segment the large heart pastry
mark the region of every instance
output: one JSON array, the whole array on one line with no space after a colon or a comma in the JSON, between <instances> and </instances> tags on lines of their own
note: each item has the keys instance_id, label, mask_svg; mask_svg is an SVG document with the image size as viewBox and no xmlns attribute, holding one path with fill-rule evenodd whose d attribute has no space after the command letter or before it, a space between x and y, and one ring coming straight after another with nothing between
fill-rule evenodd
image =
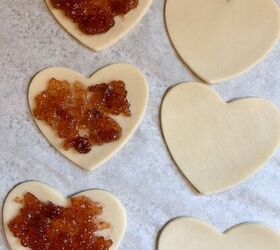
<instances>
[{"instance_id":1,"label":"large heart pastry","mask_svg":"<svg viewBox=\"0 0 280 250\"><path fill-rule=\"evenodd\" d=\"M56 132L43 121L38 120L35 118L36 123L42 132L49 141L60 153L84 169L89 170L93 170L108 160L122 148L134 133L138 127L145 113L148 101L148 84L143 74L139 70L132 66L127 64L115 64L103 68L98 71L89 78L85 78L80 74L72 70L65 68L50 68L42 71L35 76L32 81L29 88L29 103L32 114L35 106L35 97L44 90L46 89L49 79L53 77L59 80L65 80L71 83L78 81L86 85L90 85L110 82L114 80L120 80L125 83L127 92L127 99L131 105L130 107L132 115L131 117L119 116L112 116L120 125L122 129L122 135L119 140L99 146L94 146L89 154L78 154L74 149L66 150L63 147L63 139L59 138Z\"/></svg>"},{"instance_id":2,"label":"large heart pastry","mask_svg":"<svg viewBox=\"0 0 280 250\"><path fill-rule=\"evenodd\" d=\"M16 202L17 198L21 198L28 192L29 192L36 196L40 201L45 202L49 201L56 205L65 207L69 205L69 200L47 185L36 181L29 181L16 186L8 195L3 206L3 221L6 238L11 250L25 250L29 248L22 247L18 239L14 237L7 224L19 213L19 211L22 205ZM88 190L75 195L76 196L85 196L96 202L100 203L103 208L103 212L99 220L110 223L110 228L102 231L102 236L108 237L114 242L110 249L111 250L116 250L119 246L125 234L127 224L126 217L126 213L120 201L114 196L106 191L98 190Z\"/></svg>"},{"instance_id":3,"label":"large heart pastry","mask_svg":"<svg viewBox=\"0 0 280 250\"><path fill-rule=\"evenodd\" d=\"M170 222L163 230L159 238L158 246L158 250L232 250L280 250L280 235L269 228L260 224L242 224L232 228L224 233L221 233L211 226L193 218L179 218Z\"/></svg>"},{"instance_id":4,"label":"large heart pastry","mask_svg":"<svg viewBox=\"0 0 280 250\"><path fill-rule=\"evenodd\" d=\"M65 16L64 12L60 10L53 7L50 0L45 0L48 7L50 11L56 19L66 31L70 34L80 42L89 48L95 51L99 51L104 49L114 44L131 30L137 25L148 10L153 0L139 0L138 6L134 9L130 11L124 16L119 16L115 17L115 26L105 33L96 35L88 35L84 33L79 29L78 25L74 23L71 19Z\"/></svg>"},{"instance_id":5,"label":"large heart pastry","mask_svg":"<svg viewBox=\"0 0 280 250\"><path fill-rule=\"evenodd\" d=\"M273 104L265 100L257 98L250 98L234 101L229 103L225 103L218 94L206 85L198 83L184 83L175 87L168 92L162 104L161 117L162 127L164 136L169 149L175 161L183 173L198 191L204 194L211 194L223 191L239 183L259 171L272 156L276 151L280 143L280 113Z\"/></svg>"},{"instance_id":6,"label":"large heart pastry","mask_svg":"<svg viewBox=\"0 0 280 250\"><path fill-rule=\"evenodd\" d=\"M218 83L235 77L243 73L251 68L265 57L278 40L280 32L280 15L279 8L273 0L175 0L167 0L166 7L166 21L169 34L175 48L182 59L198 77L207 82L212 83Z\"/></svg>"}]
</instances>

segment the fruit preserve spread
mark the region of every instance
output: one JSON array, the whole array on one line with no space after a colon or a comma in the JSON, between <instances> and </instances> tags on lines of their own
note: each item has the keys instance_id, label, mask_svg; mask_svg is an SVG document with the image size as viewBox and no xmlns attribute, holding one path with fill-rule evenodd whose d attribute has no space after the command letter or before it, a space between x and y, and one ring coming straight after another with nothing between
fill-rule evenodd
<instances>
[{"instance_id":1,"label":"fruit preserve spread","mask_svg":"<svg viewBox=\"0 0 280 250\"><path fill-rule=\"evenodd\" d=\"M79 28L83 33L91 35L105 33L112 28L115 24L114 17L128 13L131 10L137 7L138 3L138 0L51 0L51 3L54 8L62 10L67 17L71 18L73 22L78 24Z\"/></svg>"},{"instance_id":2,"label":"fruit preserve spread","mask_svg":"<svg viewBox=\"0 0 280 250\"><path fill-rule=\"evenodd\" d=\"M67 207L58 206L50 202L42 202L31 193L26 193L22 199L15 200L23 205L19 212L13 220L9 222L8 226L13 235L20 240L21 245L35 250L107 250L111 247L113 243L111 239L106 239L101 236L97 236L97 232L104 229L108 229L110 226L107 222L99 221L98 218L102 213L103 209L99 203L95 202L84 196L78 196L70 199L70 205Z\"/></svg>"},{"instance_id":3,"label":"fruit preserve spread","mask_svg":"<svg viewBox=\"0 0 280 250\"><path fill-rule=\"evenodd\" d=\"M108 115L118 115L131 116L130 105L127 99L127 93L124 82L120 81L113 81L109 83L105 83L94 85L87 87L78 81L72 84L67 81L60 81L53 78L48 81L48 88L35 97L35 103L34 116L39 120L45 121L48 125L54 129L59 137L64 139L64 147L66 150L73 148L78 152L82 154L90 152L93 145L100 145L118 140L121 137L122 129L118 123Z\"/></svg>"}]
</instances>

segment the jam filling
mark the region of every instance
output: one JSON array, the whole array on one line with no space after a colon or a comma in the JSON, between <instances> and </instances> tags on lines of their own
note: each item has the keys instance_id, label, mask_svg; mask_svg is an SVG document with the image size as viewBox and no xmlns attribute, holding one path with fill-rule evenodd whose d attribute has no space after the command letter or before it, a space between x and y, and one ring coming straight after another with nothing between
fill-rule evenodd
<instances>
[{"instance_id":1,"label":"jam filling","mask_svg":"<svg viewBox=\"0 0 280 250\"><path fill-rule=\"evenodd\" d=\"M138 0L51 0L51 3L54 8L62 10L66 16L72 19L74 23L78 24L80 30L84 33L90 35L105 33L112 28L115 24L114 16L124 15L138 6Z\"/></svg>"},{"instance_id":2,"label":"jam filling","mask_svg":"<svg viewBox=\"0 0 280 250\"><path fill-rule=\"evenodd\" d=\"M108 115L123 115L127 117L131 116L130 105L127 99L127 93L124 82L120 81L113 81L109 83L103 83L87 87L78 81L72 84L67 81L60 81L53 78L48 81L47 89L35 97L35 108L33 112L35 117L39 120L44 121L57 132L57 136L64 139L64 148L67 150L73 147L78 153L85 154L90 152L93 145L100 145L118 140L122 134L122 129L118 123Z\"/></svg>"},{"instance_id":3,"label":"jam filling","mask_svg":"<svg viewBox=\"0 0 280 250\"><path fill-rule=\"evenodd\" d=\"M33 250L60 250L64 249L71 250L107 250L111 247L113 243L111 239L106 239L102 236L97 236L98 231L110 228L110 225L106 222L98 220L98 217L102 214L103 210L102 206L99 203L95 202L84 196L78 196L70 199L70 205L66 207L57 206L50 202L42 202L32 194L27 192L22 199L17 199L16 201L23 205L19 212L13 220L9 222L8 227L15 237L19 239L22 246L30 248Z\"/></svg>"}]
</instances>

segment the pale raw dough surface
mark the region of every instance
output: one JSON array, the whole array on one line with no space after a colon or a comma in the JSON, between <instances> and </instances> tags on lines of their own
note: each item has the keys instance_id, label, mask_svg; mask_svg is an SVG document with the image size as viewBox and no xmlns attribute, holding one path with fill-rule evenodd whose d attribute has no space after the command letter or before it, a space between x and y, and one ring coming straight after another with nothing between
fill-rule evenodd
<instances>
[{"instance_id":1,"label":"pale raw dough surface","mask_svg":"<svg viewBox=\"0 0 280 250\"><path fill-rule=\"evenodd\" d=\"M166 9L166 21L168 30L172 41L181 58L193 71L198 76L206 82L215 83L222 82L235 77L245 72L265 57L278 40L280 32L280 12L278 7L274 0L211 0L207 1L203 0L167 0Z\"/></svg>"},{"instance_id":2,"label":"pale raw dough surface","mask_svg":"<svg viewBox=\"0 0 280 250\"><path fill-rule=\"evenodd\" d=\"M247 221L262 222L280 232L280 197L279 193L280 183L280 152L278 152L261 172L242 184L226 192L212 196L195 195L178 170L168 151L161 132L159 115L162 99L168 88L178 83L195 81L173 49L164 24L164 11L165 1L154 0L150 9L139 24L114 46L98 53L92 52L70 37L57 23L48 10L44 1L34 0L0 1L0 23L1 28L0 37L1 79L0 90L0 208L7 193L14 185L26 180L41 180L65 195L92 188L108 190L119 198L127 211L128 223L127 233L118 250L155 250L156 240L159 231L168 220L180 216L190 216L199 218L213 225L222 232L234 225ZM84 171L57 152L42 135L35 123L29 109L27 94L31 77L44 68L59 66L70 68L87 77L97 70L106 65L120 62L132 64L141 70L149 81L150 97L147 111L139 128L123 149L101 167L92 172ZM225 84L215 85L214 88L225 101L248 96L262 97L271 101L280 109L280 43L263 62L244 75ZM8 250L0 227L0 250Z\"/></svg>"},{"instance_id":3,"label":"pale raw dough surface","mask_svg":"<svg viewBox=\"0 0 280 250\"><path fill-rule=\"evenodd\" d=\"M175 87L168 92L163 101L161 115L162 128L165 139L171 153L182 172L194 186L198 191L204 194L211 194L223 191L243 181L261 169L279 147L280 143L280 112L273 104L265 100L254 98L236 100L227 104L222 100L218 94L209 87L200 83L184 83Z\"/></svg>"},{"instance_id":4,"label":"pale raw dough surface","mask_svg":"<svg viewBox=\"0 0 280 250\"><path fill-rule=\"evenodd\" d=\"M234 227L227 231L223 234L219 232L213 227L193 218L177 218L166 225L166 226L161 233L159 239L158 250L232 250L280 250L280 234L265 226L260 224L242 224Z\"/></svg>"},{"instance_id":5,"label":"pale raw dough surface","mask_svg":"<svg viewBox=\"0 0 280 250\"><path fill-rule=\"evenodd\" d=\"M133 66L125 64L115 64L103 68L99 70L87 79L80 74L72 70L64 68L49 68L38 73L31 82L28 95L30 108L32 113L36 105L35 104L35 97L47 88L48 81L53 77L59 80L66 80L73 84L78 81L88 86L116 80L121 80L125 82L128 93L127 98L131 106L130 108L132 115L130 118L122 115L116 116L112 116L120 125L122 128L122 136L118 141L98 146L93 146L91 151L87 154L80 154L73 149L67 150L63 149L63 142L64 140L58 137L56 132L44 122L34 118L38 126L44 135L55 148L62 154L82 168L88 170L94 170L112 157L121 149L134 133L138 127L145 113L148 101L148 84L143 74Z\"/></svg>"},{"instance_id":6,"label":"pale raw dough surface","mask_svg":"<svg viewBox=\"0 0 280 250\"><path fill-rule=\"evenodd\" d=\"M115 43L125 35L137 25L148 10L153 0L140 0L138 6L123 16L117 16L115 19L115 26L107 32L103 34L95 35L88 35L83 33L79 28L77 24L73 23L71 19L65 16L64 12L60 10L53 7L50 0L45 0L48 7L50 11L63 28L76 39L89 48L95 51L99 51L111 46Z\"/></svg>"},{"instance_id":7,"label":"pale raw dough surface","mask_svg":"<svg viewBox=\"0 0 280 250\"><path fill-rule=\"evenodd\" d=\"M19 197L20 198L29 191L42 201L46 202L50 201L56 205L65 206L69 206L69 200L48 185L36 181L32 181L23 183L15 187L8 195L5 201L3 209L3 218L5 233L8 242L12 250L22 250L30 248L22 247L17 238L15 238L11 232L8 227L8 223L17 215L21 207L21 205L15 202L15 198ZM113 240L112 250L116 250L120 244L125 234L127 224L126 217L126 213L122 205L118 199L114 196L106 191L100 190L90 190L78 193L74 196L85 196L93 200L100 203L103 207L103 214L98 218L102 221L103 220L111 224L111 228L98 233L105 237Z\"/></svg>"}]
</instances>

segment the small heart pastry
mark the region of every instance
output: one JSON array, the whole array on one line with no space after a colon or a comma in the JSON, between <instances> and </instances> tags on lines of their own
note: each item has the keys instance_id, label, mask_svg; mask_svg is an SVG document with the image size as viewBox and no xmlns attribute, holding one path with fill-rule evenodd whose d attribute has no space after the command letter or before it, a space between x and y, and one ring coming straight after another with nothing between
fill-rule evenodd
<instances>
[{"instance_id":1,"label":"small heart pastry","mask_svg":"<svg viewBox=\"0 0 280 250\"><path fill-rule=\"evenodd\" d=\"M179 218L168 223L161 233L158 244L158 250L232 250L276 250L280 249L280 235L269 228L260 224L242 224L234 227L224 233L221 233L211 226L198 220L191 218Z\"/></svg>"},{"instance_id":2,"label":"small heart pastry","mask_svg":"<svg viewBox=\"0 0 280 250\"><path fill-rule=\"evenodd\" d=\"M48 7L50 11L63 28L71 35L84 45L89 48L95 51L100 51L114 44L131 30L137 25L148 10L153 0L140 0L137 7L133 9L123 16L119 16L115 17L115 25L108 31L106 33L94 35L88 35L84 33L79 29L78 25L65 15L63 11L57 9L52 6L51 0L45 0Z\"/></svg>"},{"instance_id":3,"label":"small heart pastry","mask_svg":"<svg viewBox=\"0 0 280 250\"><path fill-rule=\"evenodd\" d=\"M175 48L182 59L198 77L206 82L213 83L219 83L234 78L250 69L263 59L277 42L280 34L280 13L277 4L272 0L212 0L208 1L202 0L167 0L166 7L166 21L169 34Z\"/></svg>"},{"instance_id":4,"label":"small heart pastry","mask_svg":"<svg viewBox=\"0 0 280 250\"><path fill-rule=\"evenodd\" d=\"M262 169L276 151L280 144L280 112L273 104L265 100L258 98L249 98L226 103L221 98L215 91L203 84L197 83L185 83L172 88L166 95L162 105L161 116L162 130L169 149L175 161L185 176L200 193L207 194L211 194L223 191L232 187L238 184Z\"/></svg>"},{"instance_id":5,"label":"small heart pastry","mask_svg":"<svg viewBox=\"0 0 280 250\"><path fill-rule=\"evenodd\" d=\"M127 98L130 104L131 117L126 117L122 115L116 116L112 116L122 128L122 134L119 140L98 146L96 144L88 154L80 154L73 149L65 150L63 146L63 139L59 138L55 130L48 126L46 122L39 120L34 117L35 121L43 134L48 140L59 152L85 170L93 170L107 161L122 148L135 132L139 125L145 113L148 101L148 84L143 74L133 66L125 64L115 64L103 68L98 71L89 78L85 78L80 74L72 70L64 68L50 68L42 71L35 76L30 84L28 96L30 108L32 114L35 107L35 97L44 90L46 89L48 82L51 78L55 78L58 80L65 80L71 83L78 81L88 86L103 83L107 83L115 80L124 82L127 92Z\"/></svg>"},{"instance_id":6,"label":"small heart pastry","mask_svg":"<svg viewBox=\"0 0 280 250\"><path fill-rule=\"evenodd\" d=\"M16 202L17 198L21 198L28 192L29 192L36 196L41 202L52 202L54 205L66 207L69 205L69 200L47 185L36 181L29 181L16 186L8 195L3 206L3 221L6 238L11 250L20 250L29 249L22 246L17 238L14 237L8 226L9 222L18 214L22 206L20 203ZM114 196L106 191L98 190L90 190L76 194L72 197L83 196L101 204L104 212L100 216L100 221L105 221L110 223L110 228L102 230L100 234L106 238L110 238L113 242L113 244L110 248L110 250L117 250L125 234L127 224L126 217L126 213L120 201Z\"/></svg>"}]
</instances>

